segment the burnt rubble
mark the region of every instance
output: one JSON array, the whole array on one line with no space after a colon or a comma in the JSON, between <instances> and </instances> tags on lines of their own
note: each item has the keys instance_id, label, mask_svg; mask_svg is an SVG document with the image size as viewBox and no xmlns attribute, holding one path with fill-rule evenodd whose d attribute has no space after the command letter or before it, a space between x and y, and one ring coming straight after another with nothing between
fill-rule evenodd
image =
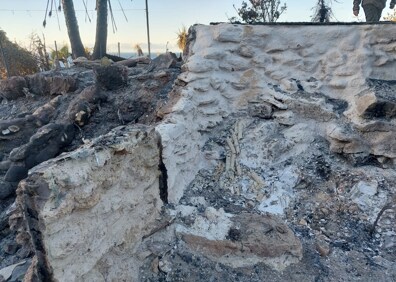
<instances>
[{"instance_id":1,"label":"burnt rubble","mask_svg":"<svg viewBox=\"0 0 396 282\"><path fill-rule=\"evenodd\" d=\"M396 277L395 189L396 145L394 84L396 61L393 54L396 32L392 25L250 25L221 24L212 26L196 25L191 28L183 63L170 53L150 61L146 58L135 58L120 62L78 60L74 68L6 82L0 110L5 116L0 122L0 170L3 176L0 222L2 240L0 273L8 281L18 281L23 274L26 281L257 281L393 281Z\"/></svg>"},{"instance_id":2,"label":"burnt rubble","mask_svg":"<svg viewBox=\"0 0 396 282\"><path fill-rule=\"evenodd\" d=\"M180 63L172 64L172 68L158 67L146 60L143 64L130 68L117 64L105 66L98 65L93 68L77 67L21 77L14 77L0 82L0 96L2 100L0 107L1 116L0 123L0 175L0 246L0 269L29 259L40 248L29 246L37 239L14 239L21 224L14 215L14 229L10 229L9 218L13 214L16 191L19 182L27 177L29 169L64 152L71 151L90 140L103 134L120 125L152 122L159 119L156 112L158 107L165 104L168 97L163 93L170 91L174 80L180 71ZM35 257L35 264L44 265L45 258L40 255ZM40 282L48 273L39 271L35 274ZM28 212L33 212L32 208L26 207ZM28 218L35 218L35 214L31 214Z\"/></svg>"}]
</instances>

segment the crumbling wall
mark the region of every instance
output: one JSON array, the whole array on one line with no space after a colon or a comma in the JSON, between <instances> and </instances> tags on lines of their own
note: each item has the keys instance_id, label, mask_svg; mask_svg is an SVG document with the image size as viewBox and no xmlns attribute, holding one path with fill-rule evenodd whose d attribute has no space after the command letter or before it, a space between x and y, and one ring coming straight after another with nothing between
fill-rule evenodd
<instances>
[{"instance_id":1,"label":"crumbling wall","mask_svg":"<svg viewBox=\"0 0 396 282\"><path fill-rule=\"evenodd\" d=\"M162 206L159 190L159 137L152 128L143 126L126 126L117 128L73 152L63 154L52 160L36 167L31 171L28 179L21 182L18 189L17 203L20 213L13 216L12 221L19 234L19 242L30 246L34 255L33 262L27 273L26 281L107 281L115 278L126 281L136 281L140 262L136 250L143 236L148 234Z\"/></svg>"},{"instance_id":2,"label":"crumbling wall","mask_svg":"<svg viewBox=\"0 0 396 282\"><path fill-rule=\"evenodd\" d=\"M237 273L241 281L263 281L271 277L271 281L322 281L355 280L344 261L351 261L357 277L375 280L390 280L396 277L394 260L396 243L395 229L396 130L394 89L396 58L396 32L393 25L301 25L297 24L253 26L245 25L220 24L213 26L196 25L190 29L189 52L176 84L180 86L180 98L156 128L163 140L163 158L168 174L168 199L181 214L175 228L181 260L170 255L160 258L166 268L151 276L175 280L187 277L192 281L203 281L213 277L225 281L234 281L236 269L242 266L246 274ZM266 217L267 213L277 216L278 224L285 220L290 230L284 233L291 236L284 240ZM285 249L279 253L260 251L260 247L254 245L256 233L265 235L259 236L260 246L284 244ZM210 259L190 266L191 260L185 259L185 252ZM361 260L366 256L382 265L384 271L378 271ZM246 221L257 222L264 221L263 225L246 227L237 215L243 213ZM263 264L279 270L283 270L282 274L271 272ZM198 269L209 268L215 268L202 273ZM260 228L265 225L268 233Z\"/></svg>"},{"instance_id":3,"label":"crumbling wall","mask_svg":"<svg viewBox=\"0 0 396 282\"><path fill-rule=\"evenodd\" d=\"M323 26L291 24L259 26L220 24L213 26L196 25L190 29L190 36L194 37L188 48L189 52L183 73L178 77L179 83L185 85L181 91L181 97L168 116L157 128L164 140L164 160L169 172L169 201L177 203L182 196L184 190L194 177L199 169L207 166L210 160L201 149L209 138L211 130L233 116L249 115L267 119L272 118L281 124L296 124L298 120L309 120L315 122L306 126L328 139L334 152L348 155L359 154L363 159L372 156L380 162L393 165L396 156L395 125L395 99L392 94L394 87L396 60L394 37L396 33L393 25L341 25ZM370 82L377 81L377 87Z\"/></svg>"},{"instance_id":4,"label":"crumbling wall","mask_svg":"<svg viewBox=\"0 0 396 282\"><path fill-rule=\"evenodd\" d=\"M396 238L395 231L396 157L394 80L396 75L392 70L396 67L396 31L393 25L269 25L259 26L220 24L213 26L197 25L191 28L186 62L174 85L171 99L156 112L162 120L154 127L120 127L72 152L62 155L31 170L29 178L19 185L17 202L20 209L12 217L13 227L19 230L18 241L30 247L35 255L26 277L64 281L109 281L113 279L131 281L234 281L263 281L269 277L273 281L334 281L367 279L385 281L395 278ZM168 201L161 214L158 210Z\"/></svg>"}]
</instances>

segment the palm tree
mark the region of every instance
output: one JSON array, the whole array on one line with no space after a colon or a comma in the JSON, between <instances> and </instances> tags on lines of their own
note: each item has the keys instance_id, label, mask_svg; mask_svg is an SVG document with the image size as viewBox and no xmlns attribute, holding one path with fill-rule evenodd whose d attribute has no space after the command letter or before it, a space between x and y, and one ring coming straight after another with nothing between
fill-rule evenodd
<instances>
[{"instance_id":1,"label":"palm tree","mask_svg":"<svg viewBox=\"0 0 396 282\"><path fill-rule=\"evenodd\" d=\"M312 17L312 21L315 22L319 22L323 23L326 22L330 22L330 19L334 16L332 12L331 6L332 2L331 0L318 0L316 7L314 7L315 11L314 15Z\"/></svg>"},{"instance_id":2,"label":"palm tree","mask_svg":"<svg viewBox=\"0 0 396 282\"><path fill-rule=\"evenodd\" d=\"M62 0L62 4L69 38L72 52L72 56L75 58L80 57L84 57L86 56L83 44L82 43L79 31L78 23L76 17L73 2L73 0Z\"/></svg>"},{"instance_id":3,"label":"palm tree","mask_svg":"<svg viewBox=\"0 0 396 282\"><path fill-rule=\"evenodd\" d=\"M139 56L144 56L144 54L140 45L138 44L137 43L134 47L135 51L136 49L137 55L137 56L141 57Z\"/></svg>"},{"instance_id":4,"label":"palm tree","mask_svg":"<svg viewBox=\"0 0 396 282\"><path fill-rule=\"evenodd\" d=\"M97 14L96 35L95 40L95 44L92 56L93 59L99 59L103 57L106 53L107 43L107 17L108 11L107 0L97 0L96 3Z\"/></svg>"},{"instance_id":5,"label":"palm tree","mask_svg":"<svg viewBox=\"0 0 396 282\"><path fill-rule=\"evenodd\" d=\"M58 50L52 50L51 53L51 59L54 60L56 58L60 60L66 60L70 53L69 54L69 49L67 45L64 45L63 47Z\"/></svg>"},{"instance_id":6,"label":"palm tree","mask_svg":"<svg viewBox=\"0 0 396 282\"><path fill-rule=\"evenodd\" d=\"M188 32L185 26L183 26L177 33L177 45L182 51L186 48Z\"/></svg>"}]
</instances>

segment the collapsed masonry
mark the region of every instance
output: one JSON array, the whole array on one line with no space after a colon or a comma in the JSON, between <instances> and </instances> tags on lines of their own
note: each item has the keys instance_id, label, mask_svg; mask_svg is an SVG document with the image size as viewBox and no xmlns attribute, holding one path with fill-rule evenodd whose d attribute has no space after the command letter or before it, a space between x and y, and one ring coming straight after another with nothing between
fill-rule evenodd
<instances>
[{"instance_id":1,"label":"collapsed masonry","mask_svg":"<svg viewBox=\"0 0 396 282\"><path fill-rule=\"evenodd\" d=\"M17 192L17 208L10 221L19 232L18 242L31 246L34 255L25 279L48 279L60 281L202 281L263 281L271 276L271 281L326 281L357 280L362 277L383 281L396 279L396 221L395 217L396 157L396 100L395 96L396 32L393 25L279 25L257 26L221 24L214 26L197 25L191 28L189 46L182 72L175 82L171 99L156 112L163 120L150 126L125 125L93 140L78 149L41 164L30 170L28 178L20 183ZM388 207L373 226L383 206Z\"/></svg>"}]
</instances>

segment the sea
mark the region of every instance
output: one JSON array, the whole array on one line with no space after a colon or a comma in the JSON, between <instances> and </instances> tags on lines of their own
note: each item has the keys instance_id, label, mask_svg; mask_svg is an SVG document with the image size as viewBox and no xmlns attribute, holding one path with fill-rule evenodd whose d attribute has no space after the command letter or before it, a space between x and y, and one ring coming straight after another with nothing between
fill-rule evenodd
<instances>
[{"instance_id":1,"label":"sea","mask_svg":"<svg viewBox=\"0 0 396 282\"><path fill-rule=\"evenodd\" d=\"M138 57L137 53L135 52L121 52L120 55L117 53L119 52L108 52L108 54L116 56L120 56L121 57L126 59ZM151 52L151 59L153 59L160 55L160 54L164 52ZM180 52L177 52L176 55L179 56L180 56ZM145 52L144 55L147 55Z\"/></svg>"}]
</instances>

